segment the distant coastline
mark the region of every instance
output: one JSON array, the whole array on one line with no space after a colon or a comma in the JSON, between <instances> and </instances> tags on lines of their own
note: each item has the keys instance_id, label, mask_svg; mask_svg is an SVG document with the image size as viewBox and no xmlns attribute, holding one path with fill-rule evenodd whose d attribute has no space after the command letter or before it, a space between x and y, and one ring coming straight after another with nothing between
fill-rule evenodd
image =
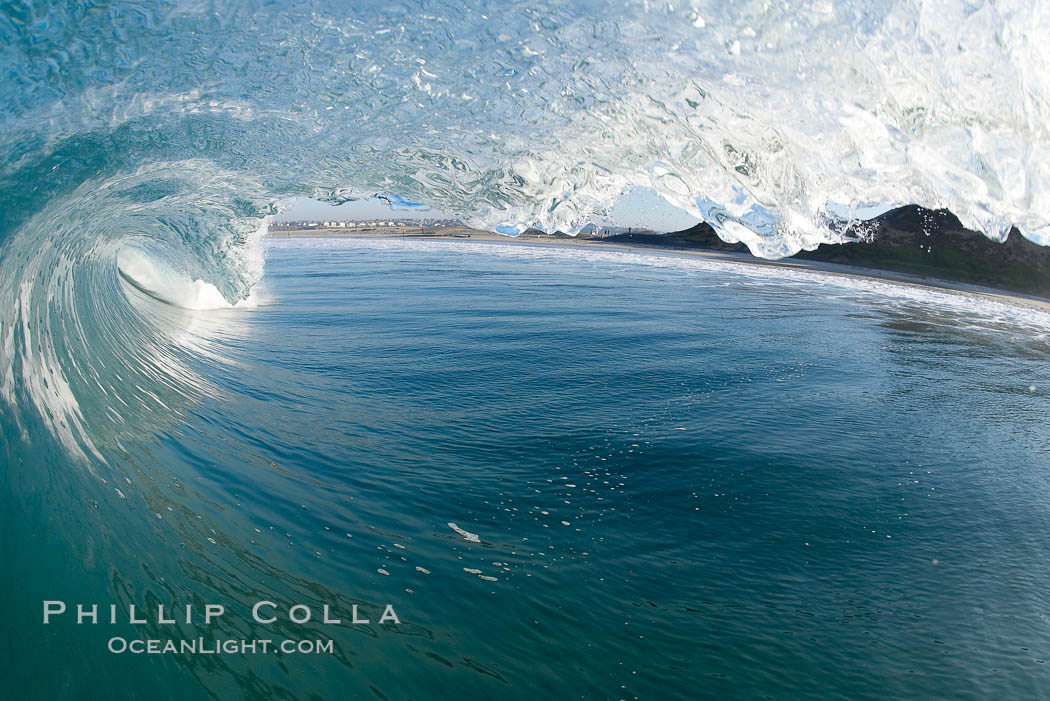
<instances>
[{"instance_id":1,"label":"distant coastline","mask_svg":"<svg viewBox=\"0 0 1050 701\"><path fill-rule=\"evenodd\" d=\"M1050 296L1036 295L992 285L982 285L935 275L798 256L776 260L761 259L750 254L742 244L726 244L711 232L717 243L703 239L690 241L688 234L694 230L661 234L650 231L605 236L583 235L575 237L560 233L552 234L531 230L516 237L475 229L460 225L439 227L417 226L376 226L349 229L320 227L308 229L285 227L270 231L268 237L273 239L322 238L428 240L497 243L513 245L565 246L589 249L658 252L675 255L697 256L720 261L806 270L836 275L884 280L902 284L936 288L947 291L988 298L1050 312ZM1000 245L988 240L990 247ZM855 244L841 244L837 247L851 246Z\"/></svg>"}]
</instances>

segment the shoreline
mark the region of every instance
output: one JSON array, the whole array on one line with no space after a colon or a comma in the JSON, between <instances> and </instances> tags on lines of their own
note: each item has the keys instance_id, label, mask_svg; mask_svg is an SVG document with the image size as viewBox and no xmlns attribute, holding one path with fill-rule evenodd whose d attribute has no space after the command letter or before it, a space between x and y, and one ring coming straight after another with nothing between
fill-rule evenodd
<instances>
[{"instance_id":1,"label":"shoreline","mask_svg":"<svg viewBox=\"0 0 1050 701\"><path fill-rule=\"evenodd\" d=\"M836 276L876 280L907 286L930 288L959 295L976 297L1050 313L1050 300L1011 291L930 277L866 267L793 258L774 260L757 258L749 254L696 248L607 242L600 238L585 238L546 236L511 236L465 228L457 228L441 233L403 233L398 228L385 228L362 232L344 232L326 229L316 231L306 230L271 231L265 239L323 239L328 238L394 240L425 240L492 243L525 246L556 246L576 248L582 250L615 250L633 252L660 253L677 256L690 256L716 261L775 267L814 272Z\"/></svg>"}]
</instances>

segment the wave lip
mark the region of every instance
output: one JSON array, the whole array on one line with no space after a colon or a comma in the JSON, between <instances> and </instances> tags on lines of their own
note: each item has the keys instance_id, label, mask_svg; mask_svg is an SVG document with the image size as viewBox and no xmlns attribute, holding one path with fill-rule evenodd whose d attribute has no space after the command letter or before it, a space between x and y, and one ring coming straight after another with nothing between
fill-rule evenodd
<instances>
[{"instance_id":1,"label":"wave lip","mask_svg":"<svg viewBox=\"0 0 1050 701\"><path fill-rule=\"evenodd\" d=\"M1050 59L1044 38L1050 31L1047 3L861 0L740 4L701 0L655 4L646 0L597 0L583 4L468 0L451 8L420 0L346 8L320 3L219 2L208 13L181 6L150 8L146 22L130 27L128 13L49 8L46 22L29 11L0 25L0 55L13 79L0 91L11 109L0 117L0 174L11 184L32 167L46 188L81 178L97 155L120 161L125 168L158 160L205 159L228 171L264 180L270 199L313 194L333 202L389 191L463 217L476 228L575 232L601 217L629 187L652 187L667 201L707 220L725 240L745 242L756 256L779 257L841 239L827 218L855 219L863 203L950 209L968 227L1001 241L1014 225L1035 243L1050 244ZM215 18L237 16L251 21L216 24Z\"/></svg>"}]
</instances>

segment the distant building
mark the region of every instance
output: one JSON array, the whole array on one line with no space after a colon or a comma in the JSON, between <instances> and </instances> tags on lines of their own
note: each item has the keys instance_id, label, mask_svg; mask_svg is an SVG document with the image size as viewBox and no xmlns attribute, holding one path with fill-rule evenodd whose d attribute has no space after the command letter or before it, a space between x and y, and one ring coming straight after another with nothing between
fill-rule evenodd
<instances>
[{"instance_id":1,"label":"distant building","mask_svg":"<svg viewBox=\"0 0 1050 701\"><path fill-rule=\"evenodd\" d=\"M439 228L463 226L463 223L457 220L445 219L414 219L412 220L319 220L274 222L270 225L272 230L285 230L283 231L323 228L330 229L353 228L360 228L365 229L381 227L400 228Z\"/></svg>"}]
</instances>

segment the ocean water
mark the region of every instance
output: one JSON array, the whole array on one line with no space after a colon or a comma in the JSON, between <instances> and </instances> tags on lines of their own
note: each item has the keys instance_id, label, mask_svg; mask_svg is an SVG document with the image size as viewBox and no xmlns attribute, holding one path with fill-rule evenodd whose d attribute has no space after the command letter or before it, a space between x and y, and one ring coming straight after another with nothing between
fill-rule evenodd
<instances>
[{"instance_id":1,"label":"ocean water","mask_svg":"<svg viewBox=\"0 0 1050 701\"><path fill-rule=\"evenodd\" d=\"M994 241L1012 232L1050 244L1050 5L1017 0L709 2L702 0L288 2L271 0L0 2L0 562L0 699L661 698L1044 698L1047 690L1047 314L1027 307L874 281L613 251L451 243L287 241L266 238L270 221L302 195L333 203L378 196L398 212L432 206L475 226L513 235L531 226L570 233L603 222L621 194L645 187L767 259L853 238L858 220L898 204L947 209ZM330 653L185 654L109 652L113 639L333 642ZM254 622L253 602L274 602L275 622ZM77 622L76 605L99 605L99 623ZM43 623L45 601L65 601L68 610ZM205 623L207 605L227 608Z\"/></svg>"},{"instance_id":2,"label":"ocean water","mask_svg":"<svg viewBox=\"0 0 1050 701\"><path fill-rule=\"evenodd\" d=\"M1040 698L1050 693L1050 554L1049 314L915 287L670 256L505 244L270 239L265 246L267 273L254 306L192 311L173 306L121 280L128 326L165 342L137 345L120 367L92 367L142 389L80 406L93 445L86 459L74 458L32 413L3 412L4 696L8 698L304 699L337 698ZM111 637L333 640L334 654L130 655L106 651ZM68 614L41 626L43 600L126 605L198 606L194 625L81 624ZM248 611L260 599L278 603L278 623L254 624ZM303 626L286 621L289 605L310 605L315 619ZM199 621L205 603L224 603L229 611L210 626ZM401 624L376 622L388 602ZM318 622L325 603L342 625ZM371 623L350 624L354 603Z\"/></svg>"}]
</instances>

